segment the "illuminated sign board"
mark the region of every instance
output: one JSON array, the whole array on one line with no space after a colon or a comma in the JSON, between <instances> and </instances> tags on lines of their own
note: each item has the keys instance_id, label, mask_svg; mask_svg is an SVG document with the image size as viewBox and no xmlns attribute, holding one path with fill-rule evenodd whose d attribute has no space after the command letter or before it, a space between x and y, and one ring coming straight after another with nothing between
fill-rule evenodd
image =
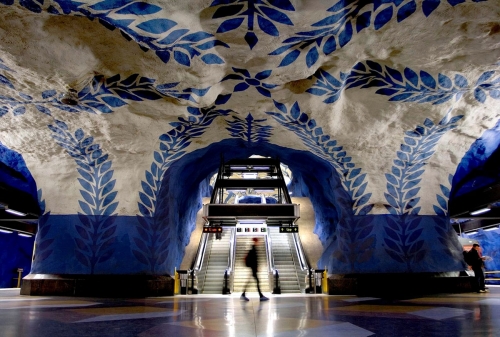
<instances>
[{"instance_id":1,"label":"illuminated sign board","mask_svg":"<svg viewBox=\"0 0 500 337\"><path fill-rule=\"evenodd\" d=\"M222 233L222 227L218 226L214 226L210 227L203 227L203 233Z\"/></svg>"},{"instance_id":2,"label":"illuminated sign board","mask_svg":"<svg viewBox=\"0 0 500 337\"><path fill-rule=\"evenodd\" d=\"M284 226L280 227L280 233L298 233L298 226L288 227L282 227Z\"/></svg>"}]
</instances>

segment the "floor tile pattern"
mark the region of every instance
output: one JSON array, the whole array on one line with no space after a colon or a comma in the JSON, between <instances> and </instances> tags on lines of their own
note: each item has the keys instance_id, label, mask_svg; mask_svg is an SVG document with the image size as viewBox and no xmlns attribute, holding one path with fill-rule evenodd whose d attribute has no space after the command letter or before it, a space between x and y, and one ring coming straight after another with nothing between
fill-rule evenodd
<instances>
[{"instance_id":1,"label":"floor tile pattern","mask_svg":"<svg viewBox=\"0 0 500 337\"><path fill-rule=\"evenodd\" d=\"M69 336L86 337L102 336L125 337L188 337L257 337L275 336L280 337L333 336L337 337L400 336L412 337L429 336L451 337L464 336L500 336L500 287L491 287L489 293L445 294L400 300L369 297L310 295L267 295L271 299L267 302L260 302L257 294L249 294L250 302L240 301L239 294L227 295L185 295L139 299L76 298L58 297L33 297L21 296L18 289L0 290L0 337L65 337Z\"/></svg>"}]
</instances>

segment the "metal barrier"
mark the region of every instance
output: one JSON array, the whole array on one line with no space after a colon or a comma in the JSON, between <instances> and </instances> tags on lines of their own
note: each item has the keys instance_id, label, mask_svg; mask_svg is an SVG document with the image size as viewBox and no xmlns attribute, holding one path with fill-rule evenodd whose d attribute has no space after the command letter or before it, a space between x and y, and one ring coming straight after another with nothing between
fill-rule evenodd
<instances>
[{"instance_id":1,"label":"metal barrier","mask_svg":"<svg viewBox=\"0 0 500 337\"><path fill-rule=\"evenodd\" d=\"M180 284L180 294L185 295L187 294L188 275L188 271L186 270L178 270L177 273L179 274Z\"/></svg>"},{"instance_id":2,"label":"metal barrier","mask_svg":"<svg viewBox=\"0 0 500 337\"><path fill-rule=\"evenodd\" d=\"M485 282L489 281L500 282L500 278L500 271L486 271L484 272L485 276ZM497 277L491 277L487 277L490 275L498 275Z\"/></svg>"},{"instance_id":3,"label":"metal barrier","mask_svg":"<svg viewBox=\"0 0 500 337\"><path fill-rule=\"evenodd\" d=\"M272 294L281 294L281 290L279 278L279 273L277 269L275 269L274 272L274 281L273 279L274 286Z\"/></svg>"},{"instance_id":4,"label":"metal barrier","mask_svg":"<svg viewBox=\"0 0 500 337\"><path fill-rule=\"evenodd\" d=\"M323 276L325 271L321 269L318 269L314 271L315 277L315 293L320 294L318 293L323 293L322 288L322 282Z\"/></svg>"}]
</instances>

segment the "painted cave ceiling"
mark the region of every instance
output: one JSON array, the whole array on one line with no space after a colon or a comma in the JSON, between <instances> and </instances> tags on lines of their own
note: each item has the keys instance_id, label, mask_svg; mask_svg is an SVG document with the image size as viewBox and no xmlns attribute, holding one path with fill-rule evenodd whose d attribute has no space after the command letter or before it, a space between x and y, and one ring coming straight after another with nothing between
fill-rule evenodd
<instances>
[{"instance_id":1,"label":"painted cave ceiling","mask_svg":"<svg viewBox=\"0 0 500 337\"><path fill-rule=\"evenodd\" d=\"M98 208L104 213L125 215L146 214L152 210L158 181L179 161L196 166L212 160L217 168L220 153L235 156L239 153L270 155L312 166L305 152L326 163L349 197L353 214L396 214L447 215L450 193L463 194L479 186L498 182L498 147L500 140L500 6L497 0L430 0L300 1L278 0L146 1L116 0L92 1L0 0L0 143L2 183L32 195L42 193L53 214L91 213ZM75 91L74 102L68 101L66 94Z\"/></svg>"}]
</instances>

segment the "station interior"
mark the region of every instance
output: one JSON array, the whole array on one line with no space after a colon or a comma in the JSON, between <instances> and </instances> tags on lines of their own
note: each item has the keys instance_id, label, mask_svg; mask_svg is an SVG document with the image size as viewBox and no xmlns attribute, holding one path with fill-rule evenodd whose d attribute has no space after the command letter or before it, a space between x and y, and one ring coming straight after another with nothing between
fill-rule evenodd
<instances>
[{"instance_id":1,"label":"station interior","mask_svg":"<svg viewBox=\"0 0 500 337\"><path fill-rule=\"evenodd\" d=\"M322 1L282 0L85 0L78 2L70 0L0 0L0 332L1 337L118 336L500 336L500 6L497 0L344 0ZM464 258L476 243L484 266L486 291ZM252 247L256 252L256 266L248 262Z\"/></svg>"}]
</instances>

